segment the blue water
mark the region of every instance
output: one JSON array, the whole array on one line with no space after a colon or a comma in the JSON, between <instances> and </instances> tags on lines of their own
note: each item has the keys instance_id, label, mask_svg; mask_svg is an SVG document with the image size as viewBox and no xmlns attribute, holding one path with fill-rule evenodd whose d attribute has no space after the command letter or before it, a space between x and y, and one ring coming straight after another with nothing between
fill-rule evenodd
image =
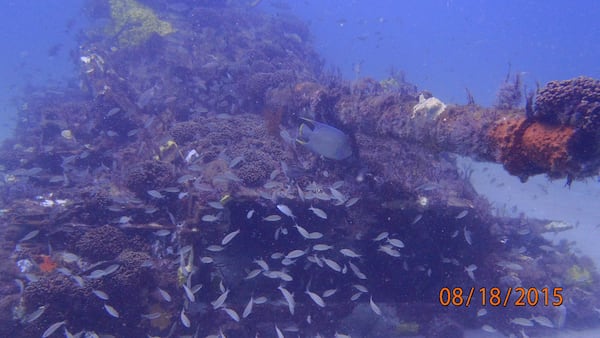
<instances>
[{"instance_id":1,"label":"blue water","mask_svg":"<svg viewBox=\"0 0 600 338\"><path fill-rule=\"evenodd\" d=\"M445 102L466 103L466 87L472 93L477 103L483 105L493 105L498 88L509 71L521 73L529 88L535 88L536 81L542 84L552 80L566 79L582 75L600 78L600 20L596 17L600 10L600 1L460 1L454 0L396 1L392 0L364 1L265 1L258 4L257 9L278 13L293 14L309 22L316 48L330 67L339 68L346 78L370 76L380 80L387 77L392 67L405 73L408 81L433 93ZM4 1L0 13L3 29L0 33L4 45L0 53L0 112L9 125L14 112L11 99L24 85L62 82L76 76L70 52L76 48L74 37L80 27L86 23L81 11L86 2L79 0L50 0L41 2L31 1ZM55 56L48 55L49 49L58 44L63 45ZM356 73L355 64L360 64L360 74ZM4 125L3 134L9 130Z\"/></svg>"},{"instance_id":2,"label":"blue water","mask_svg":"<svg viewBox=\"0 0 600 338\"><path fill-rule=\"evenodd\" d=\"M0 3L0 20L1 24L0 37L3 46L0 52L0 114L1 118L0 127L0 140L11 133L14 123L16 109L19 105L18 99L23 92L23 88L47 85L59 87L65 85L70 81L76 81L75 62L71 54L77 48L75 39L76 35L85 22L85 16L81 14L84 2L79 0L19 1L7 1Z\"/></svg>"},{"instance_id":3,"label":"blue water","mask_svg":"<svg viewBox=\"0 0 600 338\"><path fill-rule=\"evenodd\" d=\"M395 1L391 0L367 1L273 1L263 0L254 8L280 16L295 15L309 23L315 47L329 68L339 69L345 78L372 77L379 80L387 78L392 68L404 72L407 80L448 103L466 104L468 90L478 104L486 106L494 105L497 90L508 74L521 74L528 88L532 89L549 81L567 79L582 75L600 79L600 1ZM0 4L1 39L0 62L0 139L10 135L16 118L16 110L22 103L20 96L42 86L59 87L78 85L76 36L87 23L82 11L88 2L79 0L5 1ZM563 238L577 241L580 249L600 263L596 240L600 220L595 206L600 199L600 188L597 181L577 182L568 190L563 182L549 182L545 177L537 177L523 185L497 165L471 164L475 170L472 180L477 189L499 208L514 216L523 213L533 217L564 220L580 225L572 232L553 237L556 242Z\"/></svg>"},{"instance_id":4,"label":"blue water","mask_svg":"<svg viewBox=\"0 0 600 338\"><path fill-rule=\"evenodd\" d=\"M535 88L535 82L543 84L551 80L566 79L581 75L596 77L600 76L600 20L596 17L600 9L600 3L596 1L464 1L450 0L428 1L403 1L382 0L374 2L360 1L293 1L292 11L310 22L318 49L330 65L339 67L348 78L354 78L353 64L362 62L361 76L372 76L378 79L385 78L391 67L404 71L409 81L449 102L466 103L465 87L471 91L477 103L484 105L493 104L498 87L509 71L522 73L530 88Z\"/></svg>"}]
</instances>

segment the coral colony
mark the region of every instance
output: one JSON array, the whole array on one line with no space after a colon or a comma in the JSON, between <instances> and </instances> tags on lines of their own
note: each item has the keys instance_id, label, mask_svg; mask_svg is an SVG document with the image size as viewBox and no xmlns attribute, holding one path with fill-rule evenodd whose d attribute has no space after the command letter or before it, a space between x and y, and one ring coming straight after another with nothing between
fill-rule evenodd
<instances>
[{"instance_id":1,"label":"coral colony","mask_svg":"<svg viewBox=\"0 0 600 338\"><path fill-rule=\"evenodd\" d=\"M46 88L38 95L24 94L15 135L1 146L1 230L0 333L2 337L69 337L81 332L86 336L151 337L284 337L394 337L417 334L432 337L461 337L466 328L543 337L562 327L578 328L598 316L599 275L591 260L576 254L570 242L552 243L541 235L566 230L573 226L559 221L499 217L485 199L478 196L450 153L503 164L510 173L523 178L542 173L554 178L580 179L597 174L599 162L600 82L586 77L550 83L529 100L528 112L513 105L519 99L507 84L497 107L446 104L395 74L381 82L367 77L350 82L323 70L306 25L291 17L268 16L246 2L204 1L186 2L114 0L89 2L89 15L105 23L80 35L78 61L80 87Z\"/></svg>"}]
</instances>

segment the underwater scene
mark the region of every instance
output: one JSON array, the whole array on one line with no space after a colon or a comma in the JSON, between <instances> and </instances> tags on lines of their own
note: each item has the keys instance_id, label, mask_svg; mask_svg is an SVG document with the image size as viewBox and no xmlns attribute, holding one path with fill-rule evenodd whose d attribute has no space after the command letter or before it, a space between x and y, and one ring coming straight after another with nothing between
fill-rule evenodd
<instances>
[{"instance_id":1,"label":"underwater scene","mask_svg":"<svg viewBox=\"0 0 600 338\"><path fill-rule=\"evenodd\" d=\"M368 337L600 337L600 249L600 62L600 4L593 1L465 1L99 0L51 0L43 2L4 1L0 89L0 337L235 337Z\"/></svg>"}]
</instances>

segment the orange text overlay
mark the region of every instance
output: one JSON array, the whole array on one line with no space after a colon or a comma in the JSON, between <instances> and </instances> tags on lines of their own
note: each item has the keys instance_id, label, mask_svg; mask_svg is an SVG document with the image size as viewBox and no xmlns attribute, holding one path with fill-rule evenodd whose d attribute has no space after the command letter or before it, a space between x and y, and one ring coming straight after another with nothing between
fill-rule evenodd
<instances>
[{"instance_id":1,"label":"orange text overlay","mask_svg":"<svg viewBox=\"0 0 600 338\"><path fill-rule=\"evenodd\" d=\"M439 291L439 301L442 306L463 306L468 307L473 305L497 307L518 306L560 306L563 302L563 287L526 288L522 287L506 288L493 287L489 288L484 287L478 288L472 287L468 288L456 287L451 288L445 287Z\"/></svg>"}]
</instances>

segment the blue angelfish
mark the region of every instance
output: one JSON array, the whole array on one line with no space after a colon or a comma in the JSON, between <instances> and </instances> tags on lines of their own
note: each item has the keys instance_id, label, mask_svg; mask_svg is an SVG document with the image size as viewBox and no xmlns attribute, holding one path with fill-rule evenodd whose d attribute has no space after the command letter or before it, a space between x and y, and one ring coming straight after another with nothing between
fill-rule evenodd
<instances>
[{"instance_id":1,"label":"blue angelfish","mask_svg":"<svg viewBox=\"0 0 600 338\"><path fill-rule=\"evenodd\" d=\"M326 158L336 160L342 160L352 156L352 148L349 136L340 130L329 125L305 118L301 118L307 122L300 125L298 137L296 141L310 150L315 153L321 155Z\"/></svg>"}]
</instances>

